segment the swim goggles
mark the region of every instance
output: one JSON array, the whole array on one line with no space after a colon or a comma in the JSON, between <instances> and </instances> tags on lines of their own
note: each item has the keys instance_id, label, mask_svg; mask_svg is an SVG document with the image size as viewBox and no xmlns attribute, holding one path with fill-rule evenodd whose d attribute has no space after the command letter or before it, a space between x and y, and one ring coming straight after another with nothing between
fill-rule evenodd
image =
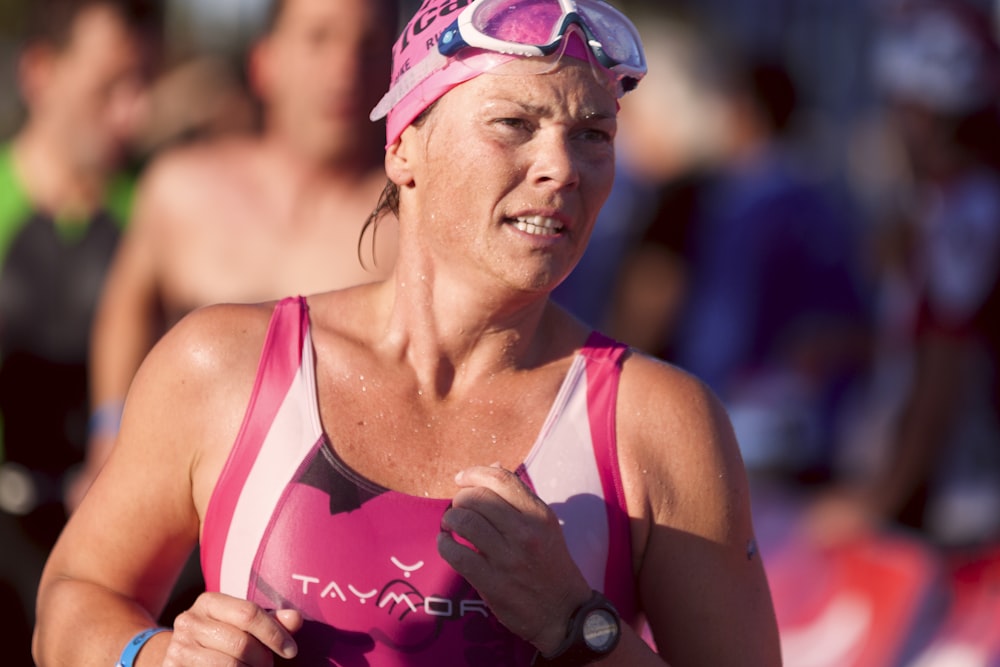
<instances>
[{"instance_id":1,"label":"swim goggles","mask_svg":"<svg viewBox=\"0 0 1000 667\"><path fill-rule=\"evenodd\" d=\"M403 74L372 112L372 120L382 117L433 71L444 67L452 60L461 60L465 50L476 53L493 53L548 60L547 56L561 57L568 41L566 37L572 32L577 32L597 63L609 74L616 86L619 97L636 87L647 71L646 60L640 37L634 24L621 12L602 0L473 0L439 36L436 50Z\"/></svg>"},{"instance_id":2,"label":"swim goggles","mask_svg":"<svg viewBox=\"0 0 1000 667\"><path fill-rule=\"evenodd\" d=\"M602 0L481 0L468 6L439 38L438 49L444 56L452 56L462 49L469 47L527 57L548 56L562 49L565 36L573 27L580 31L586 44L600 65L616 74L625 92L633 89L646 72L646 62L639 34L629 18ZM519 14L532 17L525 21L519 20Z\"/></svg>"}]
</instances>

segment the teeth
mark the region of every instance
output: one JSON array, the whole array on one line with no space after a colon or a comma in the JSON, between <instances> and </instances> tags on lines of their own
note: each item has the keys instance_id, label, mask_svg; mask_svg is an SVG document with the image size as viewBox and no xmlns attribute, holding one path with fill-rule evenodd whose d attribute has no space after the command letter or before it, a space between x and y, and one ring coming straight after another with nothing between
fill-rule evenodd
<instances>
[{"instance_id":1,"label":"teeth","mask_svg":"<svg viewBox=\"0 0 1000 667\"><path fill-rule=\"evenodd\" d=\"M516 228L523 232L535 235L550 235L562 231L562 225L554 219L541 216L527 216L516 218L513 223Z\"/></svg>"}]
</instances>

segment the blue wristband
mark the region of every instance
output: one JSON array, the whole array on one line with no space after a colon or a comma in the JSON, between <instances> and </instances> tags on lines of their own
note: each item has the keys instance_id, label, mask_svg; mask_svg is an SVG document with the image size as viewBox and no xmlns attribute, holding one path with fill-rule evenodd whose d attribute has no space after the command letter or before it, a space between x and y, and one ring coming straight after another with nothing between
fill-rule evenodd
<instances>
[{"instance_id":1,"label":"blue wristband","mask_svg":"<svg viewBox=\"0 0 1000 667\"><path fill-rule=\"evenodd\" d=\"M88 437L92 437L96 435L113 438L118 433L124 408L124 402L119 400L113 400L105 403L95 409L90 416L88 422Z\"/></svg>"},{"instance_id":2,"label":"blue wristband","mask_svg":"<svg viewBox=\"0 0 1000 667\"><path fill-rule=\"evenodd\" d=\"M169 630L169 628L161 627L155 627L143 631L134 636L126 645L115 667L134 667L135 660L138 654L151 637L161 632Z\"/></svg>"}]
</instances>

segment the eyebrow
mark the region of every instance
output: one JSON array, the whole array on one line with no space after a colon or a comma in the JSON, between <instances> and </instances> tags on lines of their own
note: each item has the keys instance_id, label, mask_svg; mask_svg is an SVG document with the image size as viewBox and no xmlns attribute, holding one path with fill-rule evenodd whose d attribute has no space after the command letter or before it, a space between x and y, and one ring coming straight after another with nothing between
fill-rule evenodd
<instances>
[{"instance_id":1,"label":"eyebrow","mask_svg":"<svg viewBox=\"0 0 1000 667\"><path fill-rule=\"evenodd\" d=\"M577 117L583 121L598 121L613 120L617 118L616 114L603 112L595 110L585 111L584 115ZM512 103L521 108L524 112L534 115L546 115L548 112L548 107L521 102L514 102Z\"/></svg>"}]
</instances>

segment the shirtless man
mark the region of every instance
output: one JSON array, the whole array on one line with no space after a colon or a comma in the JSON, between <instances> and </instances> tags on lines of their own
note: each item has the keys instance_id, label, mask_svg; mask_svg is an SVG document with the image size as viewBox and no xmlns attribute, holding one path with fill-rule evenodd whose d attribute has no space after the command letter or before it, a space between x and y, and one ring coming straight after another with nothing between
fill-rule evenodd
<instances>
[{"instance_id":1,"label":"shirtless man","mask_svg":"<svg viewBox=\"0 0 1000 667\"><path fill-rule=\"evenodd\" d=\"M249 60L250 80L264 107L264 126L260 137L232 138L169 152L153 164L140 186L134 219L111 269L95 325L92 353L94 410L90 461L74 493L78 502L113 444L122 400L139 363L162 333L188 311L210 303L259 301L290 293L307 294L384 278L395 257L395 233L390 219L359 241L364 223L386 180L382 164L382 128L369 122L367 115L388 83L389 55L397 22L397 3L392 0L277 0L272 4L267 30L253 48Z\"/></svg>"}]
</instances>

